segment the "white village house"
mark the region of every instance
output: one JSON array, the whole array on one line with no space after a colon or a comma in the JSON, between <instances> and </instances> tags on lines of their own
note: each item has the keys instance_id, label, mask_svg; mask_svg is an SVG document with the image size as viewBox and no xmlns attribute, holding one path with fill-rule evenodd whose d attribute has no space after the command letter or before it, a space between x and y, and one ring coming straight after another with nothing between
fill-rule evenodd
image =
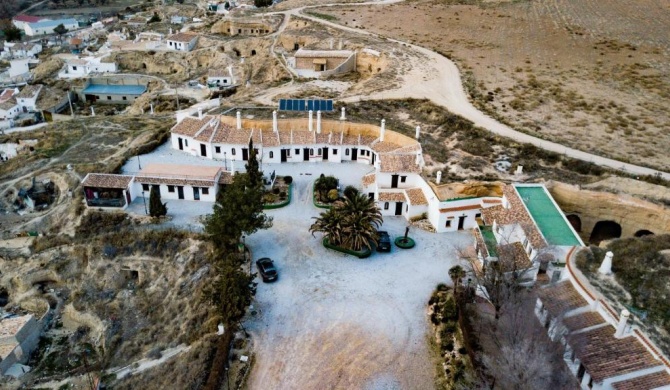
<instances>
[{"instance_id":1,"label":"white village house","mask_svg":"<svg viewBox=\"0 0 670 390\"><path fill-rule=\"evenodd\" d=\"M11 120L16 118L21 112L21 108L15 98L13 97L9 99L0 103L0 120Z\"/></svg>"},{"instance_id":2,"label":"white village house","mask_svg":"<svg viewBox=\"0 0 670 390\"><path fill-rule=\"evenodd\" d=\"M112 62L102 62L100 58L89 57L85 58L69 59L65 61L65 66L63 71L59 72L58 77L62 79L71 78L78 78L85 77L93 73L114 73L118 70L116 64Z\"/></svg>"},{"instance_id":3,"label":"white village house","mask_svg":"<svg viewBox=\"0 0 670 390\"><path fill-rule=\"evenodd\" d=\"M56 27L62 24L66 29L70 31L75 30L79 28L79 22L75 19L59 19L55 20L46 20L33 23L26 23L24 26L24 30L27 36L37 36L42 35L53 34Z\"/></svg>"},{"instance_id":4,"label":"white village house","mask_svg":"<svg viewBox=\"0 0 670 390\"><path fill-rule=\"evenodd\" d=\"M15 97L22 110L27 111L37 111L37 101L40 93L44 85L39 84L37 85L28 85L23 88Z\"/></svg>"},{"instance_id":5,"label":"white village house","mask_svg":"<svg viewBox=\"0 0 670 390\"><path fill-rule=\"evenodd\" d=\"M226 87L234 85L234 80L231 68L226 71L219 69L211 69L208 73L206 84L211 88L220 87Z\"/></svg>"},{"instance_id":6,"label":"white village house","mask_svg":"<svg viewBox=\"0 0 670 390\"><path fill-rule=\"evenodd\" d=\"M42 21L49 20L46 18L36 16L21 14L17 15L12 18L12 24L19 29L23 30L25 29L25 25L29 23L36 23Z\"/></svg>"},{"instance_id":7,"label":"white village house","mask_svg":"<svg viewBox=\"0 0 670 390\"><path fill-rule=\"evenodd\" d=\"M168 36L166 39L168 49L170 49L187 52L192 50L196 46L198 38L198 34L184 33L179 33Z\"/></svg>"}]
</instances>

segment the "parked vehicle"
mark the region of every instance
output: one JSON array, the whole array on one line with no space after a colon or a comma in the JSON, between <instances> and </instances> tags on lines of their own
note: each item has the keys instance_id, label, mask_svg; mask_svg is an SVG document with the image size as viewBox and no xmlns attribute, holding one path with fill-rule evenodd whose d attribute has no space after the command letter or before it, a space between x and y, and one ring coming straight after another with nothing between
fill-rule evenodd
<instances>
[{"instance_id":1,"label":"parked vehicle","mask_svg":"<svg viewBox=\"0 0 670 390\"><path fill-rule=\"evenodd\" d=\"M262 258L258 260L257 259L256 264L260 275L261 275L263 282L267 282L265 283L276 281L278 278L278 274L277 270L274 265L273 261L269 258Z\"/></svg>"},{"instance_id":2,"label":"parked vehicle","mask_svg":"<svg viewBox=\"0 0 670 390\"><path fill-rule=\"evenodd\" d=\"M387 231L378 231L379 238L377 247L377 251L380 252L390 252L391 250L391 240L389 235Z\"/></svg>"}]
</instances>

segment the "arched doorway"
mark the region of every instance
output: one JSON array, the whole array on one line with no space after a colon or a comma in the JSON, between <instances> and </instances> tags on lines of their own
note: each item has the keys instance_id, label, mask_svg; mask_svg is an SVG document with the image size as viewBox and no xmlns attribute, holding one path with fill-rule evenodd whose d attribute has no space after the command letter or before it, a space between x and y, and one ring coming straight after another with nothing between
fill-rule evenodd
<instances>
[{"instance_id":1,"label":"arched doorway","mask_svg":"<svg viewBox=\"0 0 670 390\"><path fill-rule=\"evenodd\" d=\"M641 229L634 233L634 236L637 237L642 237L650 235L654 235L654 233L650 231L645 229Z\"/></svg>"},{"instance_id":2,"label":"arched doorway","mask_svg":"<svg viewBox=\"0 0 670 390\"><path fill-rule=\"evenodd\" d=\"M582 224L581 219L578 215L574 214L568 214L570 215L566 215L567 220L568 220L576 232L581 232L582 230Z\"/></svg>"},{"instance_id":3,"label":"arched doorway","mask_svg":"<svg viewBox=\"0 0 670 390\"><path fill-rule=\"evenodd\" d=\"M622 230L621 225L613 221L598 221L592 231L589 241L591 244L598 245L601 241L621 237Z\"/></svg>"}]
</instances>

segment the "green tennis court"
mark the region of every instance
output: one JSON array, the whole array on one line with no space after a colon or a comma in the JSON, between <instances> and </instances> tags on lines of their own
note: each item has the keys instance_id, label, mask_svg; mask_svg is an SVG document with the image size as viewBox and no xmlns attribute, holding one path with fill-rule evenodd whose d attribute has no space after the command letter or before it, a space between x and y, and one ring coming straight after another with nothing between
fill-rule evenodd
<instances>
[{"instance_id":1,"label":"green tennis court","mask_svg":"<svg viewBox=\"0 0 670 390\"><path fill-rule=\"evenodd\" d=\"M562 211L556 206L543 186L514 186L523 201L542 234L550 245L561 246L576 246L583 245L573 231L571 227L563 216Z\"/></svg>"}]
</instances>

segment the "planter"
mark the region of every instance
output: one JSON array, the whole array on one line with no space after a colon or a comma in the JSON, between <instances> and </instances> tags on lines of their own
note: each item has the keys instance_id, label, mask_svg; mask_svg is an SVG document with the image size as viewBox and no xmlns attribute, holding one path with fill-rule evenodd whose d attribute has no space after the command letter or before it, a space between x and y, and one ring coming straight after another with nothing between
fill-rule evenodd
<instances>
[{"instance_id":1,"label":"planter","mask_svg":"<svg viewBox=\"0 0 670 390\"><path fill-rule=\"evenodd\" d=\"M263 210L276 209L281 208L286 206L291 202L292 194L292 183L290 183L288 189L287 194L287 198L286 200L279 203L263 205Z\"/></svg>"},{"instance_id":2,"label":"planter","mask_svg":"<svg viewBox=\"0 0 670 390\"><path fill-rule=\"evenodd\" d=\"M313 203L315 207L325 209L329 209L333 206L330 204L324 204L317 201L316 197L316 193L314 189L315 185L314 183L313 185L312 191L313 195Z\"/></svg>"},{"instance_id":3,"label":"planter","mask_svg":"<svg viewBox=\"0 0 670 390\"><path fill-rule=\"evenodd\" d=\"M409 249L414 247L415 246L415 242L412 238L408 237L406 238L403 236L399 237L396 237L394 241L395 245L400 248L403 249Z\"/></svg>"},{"instance_id":4,"label":"planter","mask_svg":"<svg viewBox=\"0 0 670 390\"><path fill-rule=\"evenodd\" d=\"M359 258L366 258L370 256L372 252L368 248L361 251L355 251L344 248L334 245L330 244L325 237L322 241L323 246L330 249L346 254L358 257Z\"/></svg>"}]
</instances>

